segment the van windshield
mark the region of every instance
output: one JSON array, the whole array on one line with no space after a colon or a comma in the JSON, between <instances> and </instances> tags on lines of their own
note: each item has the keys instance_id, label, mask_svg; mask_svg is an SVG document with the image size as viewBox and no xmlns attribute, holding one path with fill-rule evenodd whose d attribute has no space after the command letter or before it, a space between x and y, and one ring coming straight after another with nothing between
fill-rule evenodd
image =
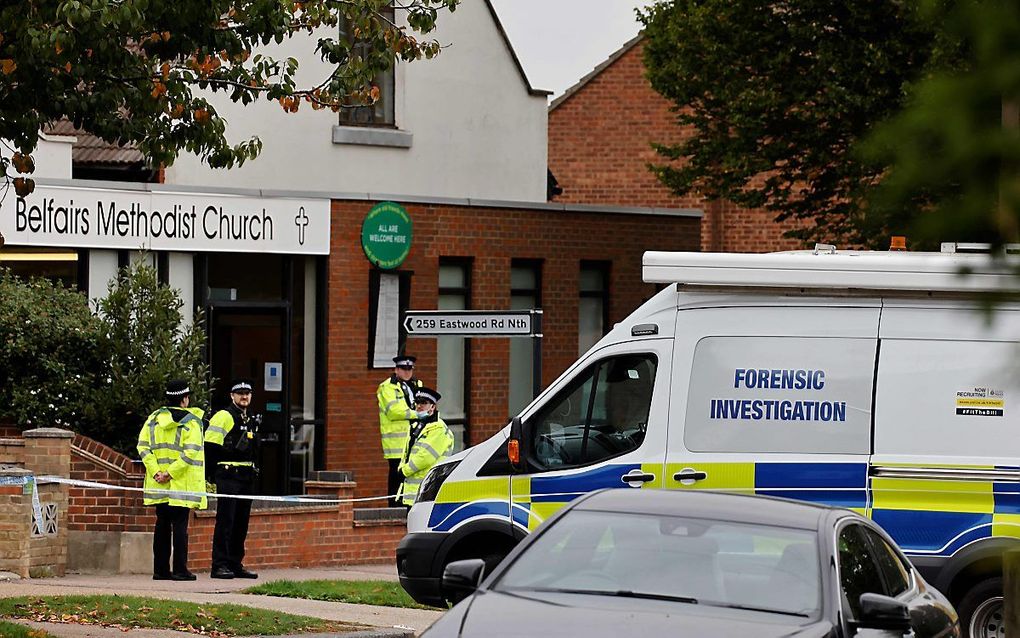
<instances>
[{"instance_id":1,"label":"van windshield","mask_svg":"<svg viewBox=\"0 0 1020 638\"><path fill-rule=\"evenodd\" d=\"M581 511L571 511L545 532L511 565L495 585L495 590L517 592L523 591L615 596L711 606L733 607L810 618L820 614L821 592L818 552L814 531L669 516Z\"/></svg>"}]
</instances>

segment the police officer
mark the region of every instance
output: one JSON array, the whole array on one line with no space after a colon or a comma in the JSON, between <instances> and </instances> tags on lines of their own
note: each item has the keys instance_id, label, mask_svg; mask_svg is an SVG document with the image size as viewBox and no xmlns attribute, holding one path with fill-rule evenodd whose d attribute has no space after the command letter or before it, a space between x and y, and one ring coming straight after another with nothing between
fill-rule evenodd
<instances>
[{"instance_id":1,"label":"police officer","mask_svg":"<svg viewBox=\"0 0 1020 638\"><path fill-rule=\"evenodd\" d=\"M453 434L445 423L439 416L437 405L441 397L437 391L420 386L416 394L416 414L418 421L412 428L408 441L408 445L399 468L404 479L400 494L404 505L409 507L413 504L419 488L429 470L437 463L451 454L454 444Z\"/></svg>"},{"instance_id":2,"label":"police officer","mask_svg":"<svg viewBox=\"0 0 1020 638\"><path fill-rule=\"evenodd\" d=\"M167 407L161 407L148 416L139 434L137 450L145 468L143 500L145 506L156 506L156 522L153 539L153 580L195 581L197 577L187 569L188 547L188 527L191 509L206 509L204 455L202 440L202 409L190 408L190 389L186 380L173 380L168 383L165 391ZM149 491L158 489L176 491L172 494ZM171 546L172 550L173 568L171 572Z\"/></svg>"},{"instance_id":3,"label":"police officer","mask_svg":"<svg viewBox=\"0 0 1020 638\"><path fill-rule=\"evenodd\" d=\"M230 389L231 405L213 414L205 433L205 444L213 469L213 476L217 494L252 495L257 471L256 463L258 448L257 421L248 413L253 387L248 379L234 379ZM248 499L218 498L216 520L213 537L211 577L220 579L243 578L256 579L257 574L244 568L245 545L252 501Z\"/></svg>"},{"instance_id":4,"label":"police officer","mask_svg":"<svg viewBox=\"0 0 1020 638\"><path fill-rule=\"evenodd\" d=\"M376 395L379 409L380 432L383 454L388 464L387 494L395 495L400 488L404 478L398 469L405 451L412 423L417 420L414 402L414 391L421 386L421 382L413 378L416 356L402 355L393 358L395 366L391 376L379 384ZM394 497L390 502L390 506L398 506L400 500Z\"/></svg>"}]
</instances>

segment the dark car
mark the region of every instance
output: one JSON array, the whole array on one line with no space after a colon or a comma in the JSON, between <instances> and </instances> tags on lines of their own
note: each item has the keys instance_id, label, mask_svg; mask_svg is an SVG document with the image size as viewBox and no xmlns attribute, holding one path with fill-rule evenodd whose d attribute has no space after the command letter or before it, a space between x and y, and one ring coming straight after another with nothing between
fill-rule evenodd
<instances>
[{"instance_id":1,"label":"dark car","mask_svg":"<svg viewBox=\"0 0 1020 638\"><path fill-rule=\"evenodd\" d=\"M606 490L579 497L524 541L483 581L484 561L476 559L450 563L443 576L444 594L460 601L423 634L424 638L538 636L685 636L846 637L857 635L935 637L960 635L957 614L945 597L927 584L881 528L853 512L782 499L706 492L676 492L657 490Z\"/></svg>"}]
</instances>

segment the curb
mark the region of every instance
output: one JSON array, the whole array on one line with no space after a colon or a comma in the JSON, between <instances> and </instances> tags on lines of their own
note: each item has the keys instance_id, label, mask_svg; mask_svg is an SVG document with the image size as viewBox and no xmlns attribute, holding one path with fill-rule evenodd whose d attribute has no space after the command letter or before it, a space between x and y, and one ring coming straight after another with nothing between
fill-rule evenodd
<instances>
[{"instance_id":1,"label":"curb","mask_svg":"<svg viewBox=\"0 0 1020 638\"><path fill-rule=\"evenodd\" d=\"M310 634L306 633L289 636L276 636L271 638L414 638L416 634L414 630L401 628L381 628L379 629L340 633L318 633ZM255 637L258 638L269 638L267 637Z\"/></svg>"}]
</instances>

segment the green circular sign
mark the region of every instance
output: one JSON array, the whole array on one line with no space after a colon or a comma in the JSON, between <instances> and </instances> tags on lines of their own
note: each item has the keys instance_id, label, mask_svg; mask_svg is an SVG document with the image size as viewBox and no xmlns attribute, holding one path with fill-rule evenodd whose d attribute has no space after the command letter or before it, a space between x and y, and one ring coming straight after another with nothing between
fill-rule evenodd
<instances>
[{"instance_id":1,"label":"green circular sign","mask_svg":"<svg viewBox=\"0 0 1020 638\"><path fill-rule=\"evenodd\" d=\"M364 220L362 228L362 246L368 260L379 268L387 270L397 268L404 262L410 251L413 231L411 218L403 207L393 202L382 202L373 207Z\"/></svg>"}]
</instances>

